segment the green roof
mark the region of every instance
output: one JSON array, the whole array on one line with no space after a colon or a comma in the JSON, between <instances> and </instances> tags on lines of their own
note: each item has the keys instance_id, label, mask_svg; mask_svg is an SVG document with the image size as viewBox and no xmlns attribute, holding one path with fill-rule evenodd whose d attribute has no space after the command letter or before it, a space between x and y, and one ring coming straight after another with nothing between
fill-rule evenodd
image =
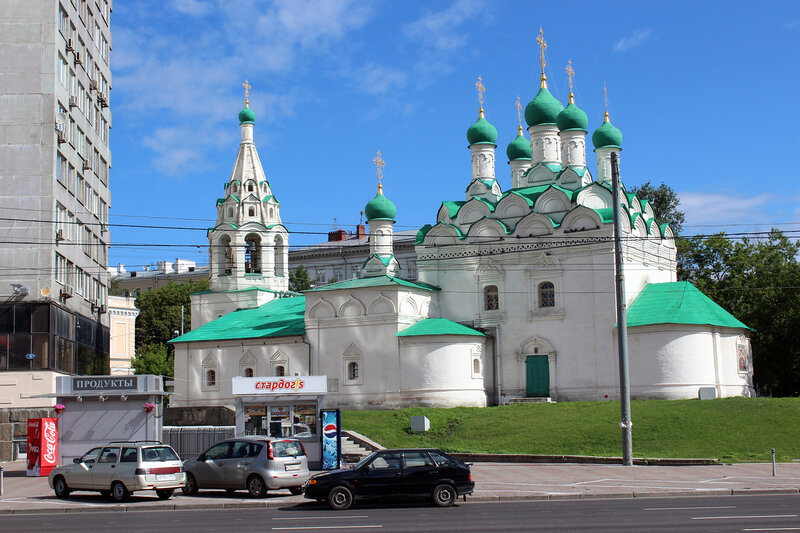
<instances>
[{"instance_id":1,"label":"green roof","mask_svg":"<svg viewBox=\"0 0 800 533\"><path fill-rule=\"evenodd\" d=\"M520 129L520 133L508 146L506 152L509 161L520 160L529 160L532 158L531 143L522 133L521 126Z\"/></svg>"},{"instance_id":2,"label":"green roof","mask_svg":"<svg viewBox=\"0 0 800 533\"><path fill-rule=\"evenodd\" d=\"M425 236L432 227L430 224L425 224L418 232L415 239L415 245L420 244L425 241L424 240Z\"/></svg>"},{"instance_id":3,"label":"green roof","mask_svg":"<svg viewBox=\"0 0 800 533\"><path fill-rule=\"evenodd\" d=\"M588 118L585 112L584 112L573 103L571 101L558 115L556 119L556 125L560 131L573 131L575 130L586 131L588 126Z\"/></svg>"},{"instance_id":4,"label":"green roof","mask_svg":"<svg viewBox=\"0 0 800 533\"><path fill-rule=\"evenodd\" d=\"M473 329L443 318L427 318L397 333L397 337L410 336L439 335L456 335L485 336L484 334Z\"/></svg>"},{"instance_id":5,"label":"green roof","mask_svg":"<svg viewBox=\"0 0 800 533\"><path fill-rule=\"evenodd\" d=\"M238 117L241 124L254 124L255 118L255 114L253 110L246 105L246 107L242 109L239 113Z\"/></svg>"},{"instance_id":6,"label":"green roof","mask_svg":"<svg viewBox=\"0 0 800 533\"><path fill-rule=\"evenodd\" d=\"M592 142L595 148L611 147L616 148L620 148L622 141L622 135L619 129L612 125L610 121L605 120L597 130L596 129L592 136Z\"/></svg>"},{"instance_id":7,"label":"green roof","mask_svg":"<svg viewBox=\"0 0 800 533\"><path fill-rule=\"evenodd\" d=\"M413 282L390 276L377 276L375 277L361 278L339 282L305 291L306 293L310 292L343 289L368 288L371 287L395 285L433 291L441 290L436 286L421 282Z\"/></svg>"},{"instance_id":8,"label":"green roof","mask_svg":"<svg viewBox=\"0 0 800 533\"><path fill-rule=\"evenodd\" d=\"M613 223L613 207L611 208L596 208L592 209L600 216L602 223Z\"/></svg>"},{"instance_id":9,"label":"green roof","mask_svg":"<svg viewBox=\"0 0 800 533\"><path fill-rule=\"evenodd\" d=\"M469 145L480 144L496 144L497 138L497 132L496 128L481 116L473 125L471 125L467 131L467 137Z\"/></svg>"},{"instance_id":10,"label":"green roof","mask_svg":"<svg viewBox=\"0 0 800 533\"><path fill-rule=\"evenodd\" d=\"M657 324L691 324L750 329L700 291L689 282L683 282L655 283L647 284L631 305L627 315L627 323L629 327Z\"/></svg>"},{"instance_id":11,"label":"green roof","mask_svg":"<svg viewBox=\"0 0 800 533\"><path fill-rule=\"evenodd\" d=\"M441 205L447 207L449 215L452 219L456 216L460 208L464 205L465 201L444 201Z\"/></svg>"},{"instance_id":12,"label":"green roof","mask_svg":"<svg viewBox=\"0 0 800 533\"><path fill-rule=\"evenodd\" d=\"M366 204L364 211L368 221L373 220L387 220L394 221L397 211L395 204L385 197L381 191L376 196Z\"/></svg>"},{"instance_id":13,"label":"green roof","mask_svg":"<svg viewBox=\"0 0 800 533\"><path fill-rule=\"evenodd\" d=\"M546 87L541 87L535 98L528 103L525 110L525 119L529 127L530 126L548 124L555 124L558 115L564 108L560 101L553 97Z\"/></svg>"},{"instance_id":14,"label":"green roof","mask_svg":"<svg viewBox=\"0 0 800 533\"><path fill-rule=\"evenodd\" d=\"M394 254L372 254L362 263L362 267L366 265L372 258L378 259L384 266L388 267L395 258Z\"/></svg>"},{"instance_id":15,"label":"green roof","mask_svg":"<svg viewBox=\"0 0 800 533\"><path fill-rule=\"evenodd\" d=\"M169 343L261 338L305 335L306 330L304 321L305 303L305 297L298 296L289 298L282 298L271 301L257 308L239 310L226 314L219 318L185 334L169 341Z\"/></svg>"}]
</instances>

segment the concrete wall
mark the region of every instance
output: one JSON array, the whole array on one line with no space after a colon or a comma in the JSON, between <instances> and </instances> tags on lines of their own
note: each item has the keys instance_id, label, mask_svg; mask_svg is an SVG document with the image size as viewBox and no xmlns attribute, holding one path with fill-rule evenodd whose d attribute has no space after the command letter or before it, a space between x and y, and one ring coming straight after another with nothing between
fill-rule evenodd
<instances>
[{"instance_id":1,"label":"concrete wall","mask_svg":"<svg viewBox=\"0 0 800 533\"><path fill-rule=\"evenodd\" d=\"M17 456L14 450L17 442L23 442L22 453L25 453L25 444L27 441L27 420L30 418L38 418L55 416L53 411L49 408L39 409L4 409L0 408L0 462L16 460Z\"/></svg>"}]
</instances>

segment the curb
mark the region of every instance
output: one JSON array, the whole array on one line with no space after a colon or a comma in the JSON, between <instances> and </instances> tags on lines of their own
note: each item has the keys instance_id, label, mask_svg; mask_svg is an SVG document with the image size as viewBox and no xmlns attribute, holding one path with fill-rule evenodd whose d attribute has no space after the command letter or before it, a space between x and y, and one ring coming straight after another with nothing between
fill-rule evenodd
<instances>
[{"instance_id":1,"label":"curb","mask_svg":"<svg viewBox=\"0 0 800 533\"><path fill-rule=\"evenodd\" d=\"M448 454L463 462L525 463L566 463L589 464L612 464L623 465L622 457L564 455L543 455L509 454L467 453L450 453ZM717 458L634 458L633 465L650 466L688 466L721 464Z\"/></svg>"}]
</instances>

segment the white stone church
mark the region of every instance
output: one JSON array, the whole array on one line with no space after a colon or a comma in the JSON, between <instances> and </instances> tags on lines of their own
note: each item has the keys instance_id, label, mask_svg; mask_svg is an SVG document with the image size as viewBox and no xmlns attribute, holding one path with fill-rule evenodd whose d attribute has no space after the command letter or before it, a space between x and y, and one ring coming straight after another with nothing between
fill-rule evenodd
<instances>
[{"instance_id":1,"label":"white stone church","mask_svg":"<svg viewBox=\"0 0 800 533\"><path fill-rule=\"evenodd\" d=\"M281 224L280 205L266 179L253 139L255 115L248 105L239 113L242 137L234 168L217 205L217 224L209 230L211 290L192 296L192 331L172 341L175 348L175 406L234 405L233 378L300 376L327 376L327 407L385 409L409 406L483 406L531 398L556 401L613 399L619 397L615 307L611 174L610 157L621 150L622 136L607 115L592 135L598 175L595 179L586 164L587 115L570 98L566 107L549 93L543 73L540 91L524 110L530 141L519 126L517 137L507 147L511 175L498 180L495 165L497 133L480 108L478 120L466 131L472 163L472 178L453 188L467 187L465 197L441 203L434 224L421 227L416 242L419 281L401 280L391 244L397 210L378 184L378 195L364 207L369 226L370 254L365 257L359 278L312 289L301 295L288 292L288 229ZM688 283L676 281L676 251L672 228L655 220L652 205L623 190L621 195L631 394L635 398L697 398L699 393L719 397L753 394L749 329Z\"/></svg>"}]
</instances>

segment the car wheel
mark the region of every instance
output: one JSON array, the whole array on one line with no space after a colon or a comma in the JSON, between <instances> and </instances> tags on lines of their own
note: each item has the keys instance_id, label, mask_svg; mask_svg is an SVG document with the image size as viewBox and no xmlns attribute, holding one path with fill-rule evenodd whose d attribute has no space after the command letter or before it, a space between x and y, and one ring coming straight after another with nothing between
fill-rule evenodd
<instances>
[{"instance_id":1,"label":"car wheel","mask_svg":"<svg viewBox=\"0 0 800 533\"><path fill-rule=\"evenodd\" d=\"M198 491L198 486L194 477L191 473L187 473L186 476L185 483L182 489L183 494L191 496L196 495Z\"/></svg>"},{"instance_id":2,"label":"car wheel","mask_svg":"<svg viewBox=\"0 0 800 533\"><path fill-rule=\"evenodd\" d=\"M455 503L457 496L455 488L448 484L440 484L435 487L432 495L434 504L440 507L447 507L451 506Z\"/></svg>"},{"instance_id":3,"label":"car wheel","mask_svg":"<svg viewBox=\"0 0 800 533\"><path fill-rule=\"evenodd\" d=\"M249 493L251 497L256 498L262 498L266 496L267 490L266 486L262 478L258 475L254 475L248 478L247 484L247 488Z\"/></svg>"},{"instance_id":4,"label":"car wheel","mask_svg":"<svg viewBox=\"0 0 800 533\"><path fill-rule=\"evenodd\" d=\"M62 476L57 476L54 481L54 492L57 497L63 499L68 497L71 492L71 490L68 486L65 480Z\"/></svg>"},{"instance_id":5,"label":"car wheel","mask_svg":"<svg viewBox=\"0 0 800 533\"><path fill-rule=\"evenodd\" d=\"M350 508L353 502L353 496L351 491L346 486L336 486L329 492L327 500L330 507L335 510L345 510Z\"/></svg>"},{"instance_id":6,"label":"car wheel","mask_svg":"<svg viewBox=\"0 0 800 533\"><path fill-rule=\"evenodd\" d=\"M118 502L122 502L126 500L130 494L128 490L122 482L117 481L112 484L111 489L111 494L114 500Z\"/></svg>"},{"instance_id":7,"label":"car wheel","mask_svg":"<svg viewBox=\"0 0 800 533\"><path fill-rule=\"evenodd\" d=\"M170 498L173 494L175 489L158 489L157 488L156 493L159 499L165 500Z\"/></svg>"},{"instance_id":8,"label":"car wheel","mask_svg":"<svg viewBox=\"0 0 800 533\"><path fill-rule=\"evenodd\" d=\"M301 486L296 486L294 487L289 487L289 491L290 491L292 495L299 495L303 493L303 487Z\"/></svg>"}]
</instances>

